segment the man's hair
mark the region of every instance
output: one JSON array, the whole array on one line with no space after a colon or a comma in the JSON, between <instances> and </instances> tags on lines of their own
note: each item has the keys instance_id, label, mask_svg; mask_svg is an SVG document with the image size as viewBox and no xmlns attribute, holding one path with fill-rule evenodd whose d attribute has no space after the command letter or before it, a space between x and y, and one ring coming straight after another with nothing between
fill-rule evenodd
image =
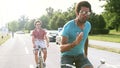
<instances>
[{"instance_id":1,"label":"man's hair","mask_svg":"<svg viewBox=\"0 0 120 68\"><path fill-rule=\"evenodd\" d=\"M37 23L39 22L41 25L42 23L42 21L38 20L37 19L34 23L34 27L36 24Z\"/></svg>"},{"instance_id":2,"label":"man's hair","mask_svg":"<svg viewBox=\"0 0 120 68\"><path fill-rule=\"evenodd\" d=\"M91 13L91 6L89 2L87 1L82 1L80 2L76 5L75 10L76 16L78 14L81 9L81 7L88 7L90 10Z\"/></svg>"}]
</instances>

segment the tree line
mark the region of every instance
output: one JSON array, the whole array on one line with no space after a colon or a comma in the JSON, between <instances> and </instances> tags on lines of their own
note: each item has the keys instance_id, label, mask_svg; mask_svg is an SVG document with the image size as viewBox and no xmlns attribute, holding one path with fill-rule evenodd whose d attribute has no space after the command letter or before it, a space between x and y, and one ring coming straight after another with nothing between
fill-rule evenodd
<instances>
[{"instance_id":1,"label":"tree line","mask_svg":"<svg viewBox=\"0 0 120 68\"><path fill-rule=\"evenodd\" d=\"M101 14L99 15L93 12L92 13L90 16L90 18L88 19L90 22L92 26L92 28L90 34L108 34L109 32L109 30L116 29L116 31L120 31L120 8L119 10L120 6L120 0L106 0L107 4L106 4L101 7L105 7L105 11ZM43 22L42 27L47 29L50 30L56 30L60 27L64 27L62 26L70 20L75 18L76 17L74 9L75 9L75 7L76 3L75 2L72 6L67 9L68 10L63 12L61 9L56 10L58 11L53 11L55 10L51 7L46 8L46 11L47 13L43 15L38 18L37 19L42 21ZM9 30L14 32L20 30L27 30L29 31L34 29L34 22L36 19L30 19L26 16L22 15L24 16L22 16L16 21L17 20L13 21L12 21L7 24L9 29Z\"/></svg>"}]
</instances>

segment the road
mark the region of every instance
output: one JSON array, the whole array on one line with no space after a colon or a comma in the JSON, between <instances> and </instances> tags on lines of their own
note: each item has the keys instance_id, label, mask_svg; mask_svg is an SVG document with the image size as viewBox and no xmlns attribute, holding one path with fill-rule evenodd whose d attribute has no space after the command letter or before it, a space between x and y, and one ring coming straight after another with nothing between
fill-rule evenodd
<instances>
[{"instance_id":1,"label":"road","mask_svg":"<svg viewBox=\"0 0 120 68\"><path fill-rule=\"evenodd\" d=\"M115 48L120 50L120 43L110 42L103 41L95 40L89 40L89 44L92 45L103 46L104 47Z\"/></svg>"},{"instance_id":2,"label":"road","mask_svg":"<svg viewBox=\"0 0 120 68\"><path fill-rule=\"evenodd\" d=\"M34 57L32 50L33 50L32 45L31 39L30 35L26 34L15 34L15 37L10 39L5 43L1 46L0 47L0 68L35 68L35 64ZM94 65L94 68L98 68L96 67L100 64L99 60L101 59L105 59L106 61L107 62L111 64L113 64L120 65L120 54L104 51L91 48L89 48L89 52L88 57L93 65ZM51 41L50 46L48 49L48 57L46 61L46 63L47 67L45 68L60 68L60 56L59 45L56 45L53 41L52 43Z\"/></svg>"}]
</instances>

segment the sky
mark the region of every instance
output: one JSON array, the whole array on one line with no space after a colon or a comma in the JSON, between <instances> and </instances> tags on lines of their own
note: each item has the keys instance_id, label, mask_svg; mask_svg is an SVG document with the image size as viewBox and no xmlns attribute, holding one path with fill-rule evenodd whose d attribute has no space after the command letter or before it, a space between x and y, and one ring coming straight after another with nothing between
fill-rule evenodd
<instances>
[{"instance_id":1,"label":"sky","mask_svg":"<svg viewBox=\"0 0 120 68\"><path fill-rule=\"evenodd\" d=\"M84 0L0 0L0 27L4 26L5 24L11 21L16 20L19 18L23 15L28 16L29 19L36 18L40 17L41 15L46 14L46 10L45 9L49 7L49 6L53 8L55 10L61 9L62 11L66 11L67 9L68 8L74 4L76 1L76 3ZM92 7L92 11L98 14L99 14L105 10L99 6L103 5L105 3L104 1L94 0L85 0L89 2L90 2L90 3Z\"/></svg>"}]
</instances>

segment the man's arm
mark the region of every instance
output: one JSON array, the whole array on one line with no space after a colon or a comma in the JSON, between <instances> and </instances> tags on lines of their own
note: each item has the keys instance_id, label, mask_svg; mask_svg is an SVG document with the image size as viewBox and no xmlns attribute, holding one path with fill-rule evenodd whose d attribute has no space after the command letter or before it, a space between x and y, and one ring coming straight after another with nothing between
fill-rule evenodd
<instances>
[{"instance_id":1,"label":"man's arm","mask_svg":"<svg viewBox=\"0 0 120 68\"><path fill-rule=\"evenodd\" d=\"M67 39L68 40L66 37L62 36L60 47L60 51L63 52L67 51L74 47L75 43L74 42L72 43L67 43Z\"/></svg>"},{"instance_id":2,"label":"man's arm","mask_svg":"<svg viewBox=\"0 0 120 68\"><path fill-rule=\"evenodd\" d=\"M44 37L46 41L47 47L49 47L49 40L47 36L45 34L45 37Z\"/></svg>"},{"instance_id":3,"label":"man's arm","mask_svg":"<svg viewBox=\"0 0 120 68\"><path fill-rule=\"evenodd\" d=\"M88 39L87 37L85 44L85 49L84 47L85 54L87 57L88 51Z\"/></svg>"},{"instance_id":4,"label":"man's arm","mask_svg":"<svg viewBox=\"0 0 120 68\"><path fill-rule=\"evenodd\" d=\"M80 33L73 42L69 43L68 42L68 38L63 36L62 35L61 45L60 46L61 52L67 51L71 49L80 43L82 39L83 33Z\"/></svg>"},{"instance_id":5,"label":"man's arm","mask_svg":"<svg viewBox=\"0 0 120 68\"><path fill-rule=\"evenodd\" d=\"M33 35L32 34L32 38L33 48L35 48L35 41L34 43L35 39Z\"/></svg>"}]
</instances>

